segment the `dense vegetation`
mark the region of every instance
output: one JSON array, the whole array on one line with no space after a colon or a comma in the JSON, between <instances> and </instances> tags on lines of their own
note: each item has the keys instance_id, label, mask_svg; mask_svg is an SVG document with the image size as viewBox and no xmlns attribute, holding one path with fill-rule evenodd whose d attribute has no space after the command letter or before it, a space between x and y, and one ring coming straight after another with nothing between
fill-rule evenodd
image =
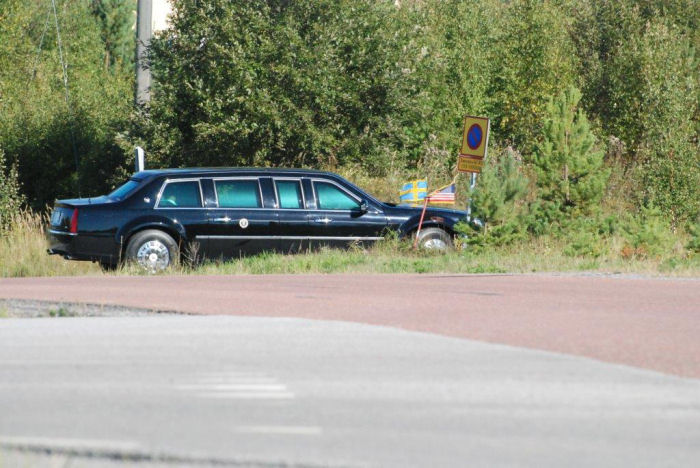
<instances>
[{"instance_id":1,"label":"dense vegetation","mask_svg":"<svg viewBox=\"0 0 700 468\"><path fill-rule=\"evenodd\" d=\"M133 1L101 0L56 0L71 93L66 99L50 0L4 0L0 5L0 150L4 151L1 183L19 177L22 193L35 209L60 196L91 195L106 191L129 172L133 145L145 146L150 166L256 165L320 167L351 174L386 195L396 191L394 181L413 176L428 176L432 187L452 179L463 115L487 115L492 119L489 161L472 197L483 226L464 226L475 246L502 245L536 236L567 238L568 254L597 256L615 235L624 240L621 250L624 256L637 257L674 249L687 256L700 246L700 11L695 0L482 0L466 2L457 0L174 0L173 28L155 39L149 54L154 83L150 105L133 110ZM459 182L463 200L467 196L464 178Z\"/></svg>"},{"instance_id":2,"label":"dense vegetation","mask_svg":"<svg viewBox=\"0 0 700 468\"><path fill-rule=\"evenodd\" d=\"M56 2L61 45L60 51L51 0L3 0L0 4L0 149L4 150L9 166L17 164L22 190L32 207L41 208L56 197L98 194L115 182L114 176L116 169L125 166L126 154L117 144L117 135L126 127L132 107L133 55L133 6L137 1L112 1L60 0ZM126 30L113 27L114 16L104 13L111 3L120 12L129 26ZM68 95L64 86L61 54L67 67ZM109 37L121 37L128 34L129 47L125 47ZM118 5L132 3L131 11Z\"/></svg>"}]
</instances>

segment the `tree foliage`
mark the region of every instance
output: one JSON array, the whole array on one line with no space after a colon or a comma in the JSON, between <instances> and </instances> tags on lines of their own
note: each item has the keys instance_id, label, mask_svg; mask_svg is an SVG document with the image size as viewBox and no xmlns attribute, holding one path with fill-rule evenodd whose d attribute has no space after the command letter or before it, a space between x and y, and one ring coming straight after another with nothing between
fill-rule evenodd
<instances>
[{"instance_id":1,"label":"tree foliage","mask_svg":"<svg viewBox=\"0 0 700 468\"><path fill-rule=\"evenodd\" d=\"M104 45L105 67L124 66L129 67L133 64L135 44L134 23L135 18L136 0L91 0L92 13L99 19L100 33Z\"/></svg>"},{"instance_id":2,"label":"tree foliage","mask_svg":"<svg viewBox=\"0 0 700 468\"><path fill-rule=\"evenodd\" d=\"M472 218L479 221L461 227L466 234L471 236L471 244L505 244L514 240L522 230L519 218L522 211L524 198L527 194L528 184L528 179L523 171L521 157L509 148L502 151L494 151L492 156L488 158L474 188L469 194Z\"/></svg>"},{"instance_id":3,"label":"tree foliage","mask_svg":"<svg viewBox=\"0 0 700 468\"><path fill-rule=\"evenodd\" d=\"M596 208L603 195L610 171L604 167L603 160L604 153L596 144L596 140L584 111L579 106L581 93L576 87L570 87L547 104L547 114L544 121L543 140L538 146L535 154L534 165L537 177L538 197L548 207L547 212L572 215L588 214Z\"/></svg>"},{"instance_id":4,"label":"tree foliage","mask_svg":"<svg viewBox=\"0 0 700 468\"><path fill-rule=\"evenodd\" d=\"M39 209L57 197L96 195L108 189L115 169L124 162L124 154L115 142L115 135L122 130L131 109L132 83L131 71L122 67L104 68L105 47L101 39L99 22L90 12L90 3L86 0L71 0L57 1L57 12L64 57L67 67L70 98L67 103L51 2L40 0L6 0L0 4L0 143L9 158L17 163L23 190L31 204Z\"/></svg>"},{"instance_id":5,"label":"tree foliage","mask_svg":"<svg viewBox=\"0 0 700 468\"><path fill-rule=\"evenodd\" d=\"M22 190L34 206L41 206L55 197L76 196L80 180L82 195L96 195L130 172L133 145L145 146L150 167L219 165L304 166L361 171L376 176L407 174L443 179L451 177L458 148L463 115L488 115L492 121L492 147L511 147L522 156L522 172L537 175L538 187L528 198L541 227L554 218L590 215L591 208L605 202L605 177L593 178L589 173L606 174L600 142L619 141L620 155L614 163L639 189L625 194L625 206L654 207L676 227L696 219L700 208L700 59L700 11L695 0L477 0L320 0L308 3L279 0L175 0L172 27L154 40L148 56L153 74L152 102L132 111L134 0L56 0L68 66L70 101L66 103L53 23L45 28L50 2L39 0L5 0L0 3L0 143L10 161L17 161ZM553 118L552 100L563 94L572 97L572 85L582 92L575 112ZM561 137L568 131L580 138L575 144Z\"/></svg>"},{"instance_id":6,"label":"tree foliage","mask_svg":"<svg viewBox=\"0 0 700 468\"><path fill-rule=\"evenodd\" d=\"M8 166L4 153L0 147L0 235L12 227L12 218L19 214L21 208L25 200L21 193L16 164L12 164Z\"/></svg>"}]
</instances>

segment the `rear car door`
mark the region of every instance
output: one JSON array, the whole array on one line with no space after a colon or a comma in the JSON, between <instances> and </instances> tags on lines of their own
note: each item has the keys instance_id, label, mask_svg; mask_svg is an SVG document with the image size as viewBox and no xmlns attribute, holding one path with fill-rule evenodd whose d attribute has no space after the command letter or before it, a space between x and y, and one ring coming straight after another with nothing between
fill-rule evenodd
<instances>
[{"instance_id":1,"label":"rear car door","mask_svg":"<svg viewBox=\"0 0 700 468\"><path fill-rule=\"evenodd\" d=\"M306 207L306 197L301 178L297 177L274 177L272 181L276 198L275 202L278 209L278 225L275 230L279 243L280 250L287 253L302 251L309 248L309 236L311 235Z\"/></svg>"},{"instance_id":2,"label":"rear car door","mask_svg":"<svg viewBox=\"0 0 700 468\"><path fill-rule=\"evenodd\" d=\"M208 228L208 219L203 204L203 199L201 185L199 179L193 178L191 179L169 179L165 181L159 192L155 206L155 210L168 217L176 225L180 225L185 229L186 239L197 242L188 246L180 246L183 248L188 247L199 251L200 236L206 233ZM196 252L190 252L183 250L182 254L196 256Z\"/></svg>"},{"instance_id":3,"label":"rear car door","mask_svg":"<svg viewBox=\"0 0 700 468\"><path fill-rule=\"evenodd\" d=\"M274 250L278 248L277 240L272 231L277 224L277 211L271 204L268 197L263 196L260 178L255 176L237 176L233 177L212 178L213 186L216 201L213 207L207 210L210 225L208 231L207 240L208 244L207 251L208 256L230 258L249 253L256 253L266 250Z\"/></svg>"}]
</instances>

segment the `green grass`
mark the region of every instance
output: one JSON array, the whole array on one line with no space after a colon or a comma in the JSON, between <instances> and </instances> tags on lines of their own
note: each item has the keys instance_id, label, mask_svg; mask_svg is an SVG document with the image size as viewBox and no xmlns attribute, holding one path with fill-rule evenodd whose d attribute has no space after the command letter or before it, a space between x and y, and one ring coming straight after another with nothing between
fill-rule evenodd
<instances>
[{"instance_id":1,"label":"green grass","mask_svg":"<svg viewBox=\"0 0 700 468\"><path fill-rule=\"evenodd\" d=\"M573 257L564 253L566 243L561 240L540 238L507 247L454 251L445 254L413 250L409 243L398 240L385 241L367 249L356 247L347 251L332 249L289 255L269 253L227 261L207 262L196 267L181 266L173 273L186 274L279 274L384 273L520 273L543 272L578 272L587 271L613 273L672 276L700 276L700 256L696 255L686 257L676 256L670 251L668 255L651 258L625 258L611 248L609 253L594 257L588 256ZM121 270L119 274L133 274L137 272L133 266ZM622 245L623 240L613 240L612 244Z\"/></svg>"},{"instance_id":2,"label":"green grass","mask_svg":"<svg viewBox=\"0 0 700 468\"><path fill-rule=\"evenodd\" d=\"M183 264L164 274L196 274L200 275L237 274L317 274L340 273L517 273L546 272L594 272L691 277L700 276L700 255L684 251L681 242L660 255L625 255L625 239L615 237L605 240L605 244L592 255L573 255L565 248L570 244L565 240L546 237L540 237L508 246L457 250L444 254L413 250L410 243L396 239L389 239L368 248L356 246L346 250L327 249L290 255L268 253L226 261L209 261L195 267ZM147 274L135 265L128 265L109 273L102 272L98 266L89 262L68 261L56 256L49 256L43 230L45 218L27 212L17 220L13 230L0 237L0 277L99 275L124 275Z\"/></svg>"}]
</instances>

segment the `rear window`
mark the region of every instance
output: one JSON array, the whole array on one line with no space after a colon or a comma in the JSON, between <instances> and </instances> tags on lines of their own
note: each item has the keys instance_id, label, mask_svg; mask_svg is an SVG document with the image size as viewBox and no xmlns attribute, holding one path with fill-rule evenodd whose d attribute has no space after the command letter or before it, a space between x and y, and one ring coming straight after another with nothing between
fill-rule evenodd
<instances>
[{"instance_id":1,"label":"rear window","mask_svg":"<svg viewBox=\"0 0 700 468\"><path fill-rule=\"evenodd\" d=\"M159 204L159 208L194 208L202 206L199 182L195 181L183 181L179 182L168 182L161 195Z\"/></svg>"},{"instance_id":2,"label":"rear window","mask_svg":"<svg viewBox=\"0 0 700 468\"><path fill-rule=\"evenodd\" d=\"M303 207L303 199L301 185L300 181L296 180L276 180L275 183L279 199L279 206L283 209L298 209Z\"/></svg>"},{"instance_id":3,"label":"rear window","mask_svg":"<svg viewBox=\"0 0 700 468\"><path fill-rule=\"evenodd\" d=\"M108 198L119 200L123 199L131 193L140 185L141 181L135 179L131 179L116 189L108 195Z\"/></svg>"},{"instance_id":4,"label":"rear window","mask_svg":"<svg viewBox=\"0 0 700 468\"><path fill-rule=\"evenodd\" d=\"M258 208L262 206L259 184L257 180L249 179L245 180L216 180L215 184L218 201L219 208Z\"/></svg>"}]
</instances>

